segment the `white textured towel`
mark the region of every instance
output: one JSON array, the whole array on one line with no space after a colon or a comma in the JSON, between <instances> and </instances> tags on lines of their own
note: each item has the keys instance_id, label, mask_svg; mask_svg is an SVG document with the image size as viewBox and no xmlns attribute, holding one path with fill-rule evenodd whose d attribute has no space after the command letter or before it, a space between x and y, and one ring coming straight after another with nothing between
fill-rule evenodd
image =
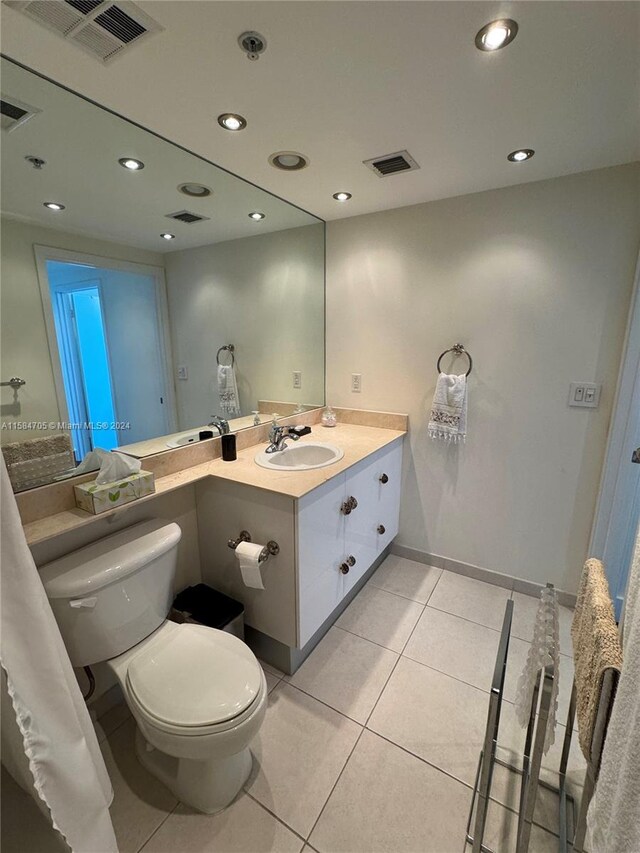
<instances>
[{"instance_id":1,"label":"white textured towel","mask_svg":"<svg viewBox=\"0 0 640 853\"><path fill-rule=\"evenodd\" d=\"M222 414L229 416L238 416L241 414L239 398L234 366L230 365L218 365L217 376L218 390Z\"/></svg>"},{"instance_id":2,"label":"white textured towel","mask_svg":"<svg viewBox=\"0 0 640 853\"><path fill-rule=\"evenodd\" d=\"M637 540L627 591L623 625L623 665L606 736L598 779L588 813L589 849L592 853L638 853L640 849L640 594L640 534Z\"/></svg>"},{"instance_id":3,"label":"white textured towel","mask_svg":"<svg viewBox=\"0 0 640 853\"><path fill-rule=\"evenodd\" d=\"M448 375L440 372L438 378L433 400L428 427L429 436L433 439L438 439L453 443L464 442L466 438L467 404L467 386L466 375Z\"/></svg>"}]
</instances>

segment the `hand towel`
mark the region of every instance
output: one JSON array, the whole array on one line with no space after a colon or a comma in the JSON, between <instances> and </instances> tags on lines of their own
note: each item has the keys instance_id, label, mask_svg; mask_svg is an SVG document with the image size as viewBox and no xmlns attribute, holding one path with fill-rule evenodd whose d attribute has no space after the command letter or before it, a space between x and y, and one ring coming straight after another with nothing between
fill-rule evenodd
<instances>
[{"instance_id":1,"label":"hand towel","mask_svg":"<svg viewBox=\"0 0 640 853\"><path fill-rule=\"evenodd\" d=\"M558 702L558 694L560 673L558 609L556 591L551 587L545 587L541 592L532 638L526 661L517 683L516 715L521 727L526 728L529 724L534 687L540 670L548 666L553 667L554 676L543 752L546 754L555 741L555 732Z\"/></svg>"},{"instance_id":2,"label":"hand towel","mask_svg":"<svg viewBox=\"0 0 640 853\"><path fill-rule=\"evenodd\" d=\"M218 365L217 374L218 390L222 414L228 416L238 416L241 414L238 391L235 373L235 367L231 365Z\"/></svg>"},{"instance_id":3,"label":"hand towel","mask_svg":"<svg viewBox=\"0 0 640 853\"><path fill-rule=\"evenodd\" d=\"M464 442L466 438L467 404L467 386L466 375L448 375L440 372L438 378L431 410L428 431L431 438L455 443Z\"/></svg>"},{"instance_id":4,"label":"hand towel","mask_svg":"<svg viewBox=\"0 0 640 853\"><path fill-rule=\"evenodd\" d=\"M588 559L583 569L571 631L573 644L576 691L576 709L580 746L587 761L598 760L598 756L592 756L592 744L598 709L601 701L605 672L609 669L622 670L622 652L608 584L603 565L599 559ZM608 703L611 697L602 697Z\"/></svg>"},{"instance_id":5,"label":"hand towel","mask_svg":"<svg viewBox=\"0 0 640 853\"><path fill-rule=\"evenodd\" d=\"M598 779L588 813L589 850L593 853L637 853L640 849L640 775L638 771L640 764L640 610L638 606L640 587L640 535L637 541L630 575L625 604L623 646L624 662L608 727Z\"/></svg>"}]
</instances>

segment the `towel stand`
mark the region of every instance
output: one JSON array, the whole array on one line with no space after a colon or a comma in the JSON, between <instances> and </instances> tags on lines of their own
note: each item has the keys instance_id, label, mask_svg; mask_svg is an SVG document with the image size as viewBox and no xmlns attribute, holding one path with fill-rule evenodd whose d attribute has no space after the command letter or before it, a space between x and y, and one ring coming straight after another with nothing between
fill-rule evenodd
<instances>
[{"instance_id":1,"label":"towel stand","mask_svg":"<svg viewBox=\"0 0 640 853\"><path fill-rule=\"evenodd\" d=\"M437 361L437 372L441 373L440 366L442 358L448 353L453 352L458 356L461 355L466 355L469 362L469 368L465 375L468 377L472 371L473 363L471 356L461 343L456 343L454 346L442 352Z\"/></svg>"}]
</instances>

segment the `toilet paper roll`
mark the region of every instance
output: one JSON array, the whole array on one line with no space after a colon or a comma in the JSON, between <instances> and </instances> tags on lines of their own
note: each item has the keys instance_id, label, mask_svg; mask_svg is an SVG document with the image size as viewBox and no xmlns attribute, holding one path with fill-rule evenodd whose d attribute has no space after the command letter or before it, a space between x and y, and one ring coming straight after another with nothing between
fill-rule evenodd
<instances>
[{"instance_id":1,"label":"toilet paper roll","mask_svg":"<svg viewBox=\"0 0 640 853\"><path fill-rule=\"evenodd\" d=\"M235 550L236 558L238 560L243 581L246 586L259 589L264 589L264 585L262 581L259 558L264 546L258 543L246 542L239 543Z\"/></svg>"}]
</instances>

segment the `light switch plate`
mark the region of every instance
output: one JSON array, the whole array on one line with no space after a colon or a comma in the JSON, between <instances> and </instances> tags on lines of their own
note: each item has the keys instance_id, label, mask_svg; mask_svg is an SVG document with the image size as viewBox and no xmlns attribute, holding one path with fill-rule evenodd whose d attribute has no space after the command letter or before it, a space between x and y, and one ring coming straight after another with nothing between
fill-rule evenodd
<instances>
[{"instance_id":1,"label":"light switch plate","mask_svg":"<svg viewBox=\"0 0 640 853\"><path fill-rule=\"evenodd\" d=\"M188 380L188 369L186 365L182 365L177 367L177 378L180 380Z\"/></svg>"},{"instance_id":2,"label":"light switch plate","mask_svg":"<svg viewBox=\"0 0 640 853\"><path fill-rule=\"evenodd\" d=\"M572 407L594 408L598 408L601 388L600 384L585 382L576 382L570 384L570 388L568 404Z\"/></svg>"},{"instance_id":3,"label":"light switch plate","mask_svg":"<svg viewBox=\"0 0 640 853\"><path fill-rule=\"evenodd\" d=\"M302 385L301 371L293 371L293 389L301 389Z\"/></svg>"},{"instance_id":4,"label":"light switch plate","mask_svg":"<svg viewBox=\"0 0 640 853\"><path fill-rule=\"evenodd\" d=\"M356 393L360 393L362 389L362 374L353 373L351 377L351 391Z\"/></svg>"}]
</instances>

